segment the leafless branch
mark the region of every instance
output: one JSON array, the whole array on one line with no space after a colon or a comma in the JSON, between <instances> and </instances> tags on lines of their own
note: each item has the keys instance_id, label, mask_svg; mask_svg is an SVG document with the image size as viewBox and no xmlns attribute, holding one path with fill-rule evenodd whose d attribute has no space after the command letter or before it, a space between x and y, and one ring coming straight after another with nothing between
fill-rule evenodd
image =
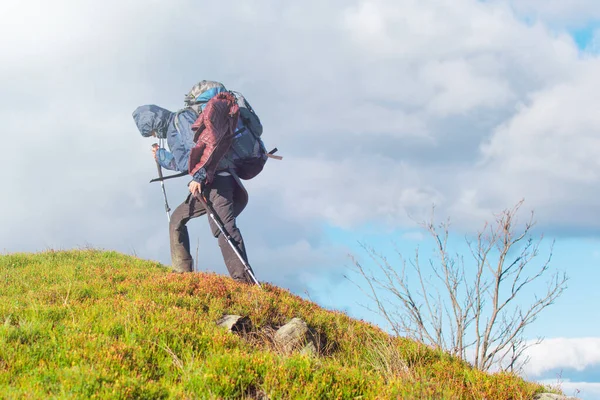
<instances>
[{"instance_id":1,"label":"leafless branch","mask_svg":"<svg viewBox=\"0 0 600 400\"><path fill-rule=\"evenodd\" d=\"M564 291L568 279L565 274L553 273L543 296L537 297L528 305L523 306L521 299L526 295L531 295L532 284L550 273L554 242L550 247L547 257L536 267L541 250L543 235L534 241L532 230L535 224L533 211L523 225L518 223L517 215L524 201L520 200L515 206L496 215L492 223L485 223L474 239L465 238L473 261L467 265L460 254L452 256L447 244L450 234L450 221L435 225L433 215L430 220L420 224L434 243L433 256L426 265L421 263L419 247L415 250L415 258L407 263L397 249L401 262L399 267L392 265L385 257L366 245L360 244L373 263L376 274L352 257L354 267L366 283L366 287L357 285L376 305L376 309L388 322L396 335L409 336L473 362L474 367L489 371L494 365L514 372L523 366L524 350L539 342L526 342L523 338L525 328L535 320L542 310L553 304ZM415 282L409 282L409 277L415 278Z\"/></svg>"}]
</instances>

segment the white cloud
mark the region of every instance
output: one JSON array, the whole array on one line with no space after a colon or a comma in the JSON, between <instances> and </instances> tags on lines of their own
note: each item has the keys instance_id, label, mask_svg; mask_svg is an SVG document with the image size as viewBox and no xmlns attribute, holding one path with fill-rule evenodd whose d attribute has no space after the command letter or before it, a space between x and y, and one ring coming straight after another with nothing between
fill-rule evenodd
<instances>
[{"instance_id":1,"label":"white cloud","mask_svg":"<svg viewBox=\"0 0 600 400\"><path fill-rule=\"evenodd\" d=\"M512 118L496 129L489 142L482 145L483 160L478 170L469 174L479 185L478 193L499 205L509 203L520 197L525 197L529 206L537 207L540 220L564 226L589 226L595 224L589 220L590 215L597 215L600 211L595 200L597 193L595 188L600 180L600 164L597 155L600 150L600 140L596 133L600 127L600 119L597 112L598 103L596 94L600 88L600 80L595 72L600 66L599 59L581 60L574 70L572 79L563 81L531 95L527 105L523 105ZM482 186L482 182L491 182L489 187ZM572 208L576 204L579 212Z\"/></svg>"},{"instance_id":2,"label":"white cloud","mask_svg":"<svg viewBox=\"0 0 600 400\"><path fill-rule=\"evenodd\" d=\"M422 80L428 82L438 91L436 95L426 107L433 115L446 116L466 113L478 107L497 107L505 105L509 101L513 99L513 94L507 82L498 76L486 76L485 71L488 67L479 64L491 63L491 70L495 60L491 59L476 59L472 60L458 59L447 61L438 61L427 64L422 71Z\"/></svg>"},{"instance_id":3,"label":"white cloud","mask_svg":"<svg viewBox=\"0 0 600 400\"><path fill-rule=\"evenodd\" d=\"M139 104L154 103L173 109L181 105L182 95L199 79L217 79L245 93L265 124L264 140L269 147L278 146L285 160L271 163L258 179L248 183L252 202L242 217L249 235L262 235L254 253L274 276L286 250L291 255L310 252L305 262L329 263L319 227L327 223L344 227L369 222L412 227L413 219L428 215L432 204L463 227L526 196L527 206L542 210L545 224L599 227L600 208L596 206L600 170L596 158L598 143L594 134L600 127L597 115L598 61L592 54L583 58L566 32L555 33L541 23L524 24L506 2L452 1L306 1L299 5L270 1L199 2L182 0L172 2L66 1L48 3L32 0L3 2L0 8L0 34L11 39L1 42L0 118L3 122L2 142L10 151L3 152L5 194L0 199L0 242L9 250L34 250L53 243L65 248L86 243L136 249L141 254L168 260L168 247L156 249L156 231L165 227L159 188L146 183L155 171L148 150L150 142L140 139L130 115ZM173 207L185 194L184 184L168 183ZM259 256L271 252L278 257Z\"/></svg>"},{"instance_id":4,"label":"white cloud","mask_svg":"<svg viewBox=\"0 0 600 400\"><path fill-rule=\"evenodd\" d=\"M404 240L420 242L426 239L423 233L419 231L411 231L401 235L401 238Z\"/></svg>"},{"instance_id":5,"label":"white cloud","mask_svg":"<svg viewBox=\"0 0 600 400\"><path fill-rule=\"evenodd\" d=\"M530 377L540 377L544 372L559 369L573 369L577 371L582 371L590 367L600 365L600 338L596 337L589 337L587 338L554 338L544 339L541 344L533 346L526 350L526 355L531 359L524 367L525 374Z\"/></svg>"},{"instance_id":6,"label":"white cloud","mask_svg":"<svg viewBox=\"0 0 600 400\"><path fill-rule=\"evenodd\" d=\"M411 223L410 217L420 218L429 211L431 203L439 203L443 201L441 194L428 184L429 180L423 177L420 172L409 166L381 157L369 156L358 166L351 160L332 161L315 158L288 158L286 163L268 165L271 170L268 178L257 184L258 188L269 191L269 185L274 181L279 183L272 185L273 193L281 197L283 207L287 213L305 221L316 220L325 220L337 225L348 227L352 225L364 223L374 218L391 224L402 224Z\"/></svg>"},{"instance_id":7,"label":"white cloud","mask_svg":"<svg viewBox=\"0 0 600 400\"><path fill-rule=\"evenodd\" d=\"M596 156L597 152L600 148L600 139L595 133L600 124L600 117L596 111L598 105L596 100L600 85L596 72L600 66L600 60L594 59L587 61L581 61L573 73L573 78L541 91L533 94L528 105L522 107L513 118L497 130L488 145L484 146L483 153L486 157L493 159L504 172L521 174L540 173L552 180L589 184L597 181L600 175L600 162Z\"/></svg>"}]
</instances>

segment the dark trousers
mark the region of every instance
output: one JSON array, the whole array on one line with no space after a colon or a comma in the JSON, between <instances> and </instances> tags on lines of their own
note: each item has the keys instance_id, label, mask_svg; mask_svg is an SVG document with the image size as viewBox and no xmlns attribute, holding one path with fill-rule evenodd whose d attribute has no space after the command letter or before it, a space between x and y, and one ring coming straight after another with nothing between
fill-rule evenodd
<instances>
[{"instance_id":1,"label":"dark trousers","mask_svg":"<svg viewBox=\"0 0 600 400\"><path fill-rule=\"evenodd\" d=\"M208 191L208 197L216 213L222 222L225 230L230 236L247 263L247 256L242 236L236 224L236 218L246 206L248 198L244 189L233 176L222 176L216 175ZM184 202L176 208L171 216L170 229L170 240L172 267L176 272L193 272L193 259L190 253L190 239L186 225L189 220L206 214L206 210L202 202L196 199L190 194ZM209 224L213 234L218 240L224 261L229 273L234 280L250 283L250 279L245 271L244 266L214 221L209 215Z\"/></svg>"}]
</instances>

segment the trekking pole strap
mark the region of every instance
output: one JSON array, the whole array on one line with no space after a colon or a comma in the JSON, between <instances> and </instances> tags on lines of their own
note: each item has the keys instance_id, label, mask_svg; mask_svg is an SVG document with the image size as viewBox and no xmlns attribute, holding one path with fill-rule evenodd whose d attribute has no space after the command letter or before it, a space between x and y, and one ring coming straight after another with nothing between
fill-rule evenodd
<instances>
[{"instance_id":1,"label":"trekking pole strap","mask_svg":"<svg viewBox=\"0 0 600 400\"><path fill-rule=\"evenodd\" d=\"M162 167L157 159L155 159L155 161L159 178L158 178L161 182L161 187L164 199L165 205L165 210L167 214L168 221L170 224L171 219L170 212L171 210L169 206L165 188L164 184L164 180L162 171ZM158 144L154 143L152 147L158 147Z\"/></svg>"},{"instance_id":2,"label":"trekking pole strap","mask_svg":"<svg viewBox=\"0 0 600 400\"><path fill-rule=\"evenodd\" d=\"M161 186L165 203L165 210L167 214L168 220L170 223L170 212L171 210L169 206L165 188L164 183L161 179ZM156 159L156 163L158 171L159 177L162 178L162 169L158 161Z\"/></svg>"}]
</instances>

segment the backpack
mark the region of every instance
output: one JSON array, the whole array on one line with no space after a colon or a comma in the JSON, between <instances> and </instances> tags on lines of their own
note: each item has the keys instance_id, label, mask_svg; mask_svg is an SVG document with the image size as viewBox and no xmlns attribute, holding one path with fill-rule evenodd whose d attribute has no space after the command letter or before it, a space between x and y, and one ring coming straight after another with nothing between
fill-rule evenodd
<instances>
[{"instance_id":1,"label":"backpack","mask_svg":"<svg viewBox=\"0 0 600 400\"><path fill-rule=\"evenodd\" d=\"M226 153L230 150L238 124L239 116L239 109L235 96L229 92L221 92L208 101L206 107L191 126L191 130L195 133L194 138L195 146L191 149L189 159L189 173L195 176L199 173L198 178L205 179L207 184L211 183L220 161Z\"/></svg>"},{"instance_id":2,"label":"backpack","mask_svg":"<svg viewBox=\"0 0 600 400\"><path fill-rule=\"evenodd\" d=\"M276 148L268 152L261 138L263 127L258 116L247 100L240 92L229 91L235 98L240 113L228 156L233 164L235 172L240 179L249 180L258 175L263 169L268 158L281 159L283 157L275 156ZM185 96L184 103L186 107L191 108L200 115L211 100L215 96L223 92L227 92L224 85L218 82L204 80L193 86Z\"/></svg>"}]
</instances>

